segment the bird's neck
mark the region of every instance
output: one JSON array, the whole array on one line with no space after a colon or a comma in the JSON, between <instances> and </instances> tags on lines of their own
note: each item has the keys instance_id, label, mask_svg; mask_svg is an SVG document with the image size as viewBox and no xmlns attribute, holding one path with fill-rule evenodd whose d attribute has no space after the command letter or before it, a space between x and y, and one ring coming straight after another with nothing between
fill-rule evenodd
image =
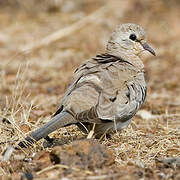
<instances>
[{"instance_id":1,"label":"bird's neck","mask_svg":"<svg viewBox=\"0 0 180 180\"><path fill-rule=\"evenodd\" d=\"M107 49L106 53L107 53L120 58L126 61L127 61L132 64L137 68L140 70L143 70L144 69L144 65L142 61L139 56L134 54L134 53L129 52L128 54L126 51L126 53L114 51L115 52L110 51L110 53Z\"/></svg>"}]
</instances>

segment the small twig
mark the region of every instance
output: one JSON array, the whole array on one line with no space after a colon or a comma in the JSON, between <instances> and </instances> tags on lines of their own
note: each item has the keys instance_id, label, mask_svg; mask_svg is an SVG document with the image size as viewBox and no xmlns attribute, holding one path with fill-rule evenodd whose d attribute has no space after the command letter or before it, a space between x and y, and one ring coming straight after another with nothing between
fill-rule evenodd
<instances>
[{"instance_id":1,"label":"small twig","mask_svg":"<svg viewBox=\"0 0 180 180\"><path fill-rule=\"evenodd\" d=\"M83 126L87 133L89 133L89 131L84 124L80 122L81 125Z\"/></svg>"},{"instance_id":2,"label":"small twig","mask_svg":"<svg viewBox=\"0 0 180 180\"><path fill-rule=\"evenodd\" d=\"M2 161L9 161L13 152L14 152L14 147L10 145L10 146L7 147L4 153Z\"/></svg>"},{"instance_id":3,"label":"small twig","mask_svg":"<svg viewBox=\"0 0 180 180\"><path fill-rule=\"evenodd\" d=\"M90 131L87 137L87 139L91 139L93 137L96 124L94 122L92 130Z\"/></svg>"},{"instance_id":4,"label":"small twig","mask_svg":"<svg viewBox=\"0 0 180 180\"><path fill-rule=\"evenodd\" d=\"M106 129L106 130L101 136L99 139L99 142L104 138L106 134L109 130L110 129Z\"/></svg>"},{"instance_id":5,"label":"small twig","mask_svg":"<svg viewBox=\"0 0 180 180\"><path fill-rule=\"evenodd\" d=\"M6 173L2 167L0 165L0 169L2 173L1 175L0 173L0 177L3 173L3 175L6 175Z\"/></svg>"},{"instance_id":6,"label":"small twig","mask_svg":"<svg viewBox=\"0 0 180 180\"><path fill-rule=\"evenodd\" d=\"M80 171L82 170L74 167L70 167L66 165L58 164L56 164L56 165L45 168L38 172L37 171L37 175L41 174L47 171L51 170L55 168L71 169L76 171ZM84 171L88 174L92 174L92 172L87 170Z\"/></svg>"},{"instance_id":7,"label":"small twig","mask_svg":"<svg viewBox=\"0 0 180 180\"><path fill-rule=\"evenodd\" d=\"M88 180L98 180L107 179L119 177L119 176L123 174L118 173L116 174L105 175L95 176L89 176L85 178Z\"/></svg>"},{"instance_id":8,"label":"small twig","mask_svg":"<svg viewBox=\"0 0 180 180\"><path fill-rule=\"evenodd\" d=\"M78 30L79 30L88 23L97 18L97 14L104 12L109 6L107 4L92 13L91 14L87 16L67 27L59 30L49 35L42 39L24 47L21 51L21 53L26 54L33 52L35 50L48 45L67 36L68 36Z\"/></svg>"},{"instance_id":9,"label":"small twig","mask_svg":"<svg viewBox=\"0 0 180 180\"><path fill-rule=\"evenodd\" d=\"M175 103L171 102L172 103L167 103L167 105L174 106L180 106L180 102Z\"/></svg>"}]
</instances>

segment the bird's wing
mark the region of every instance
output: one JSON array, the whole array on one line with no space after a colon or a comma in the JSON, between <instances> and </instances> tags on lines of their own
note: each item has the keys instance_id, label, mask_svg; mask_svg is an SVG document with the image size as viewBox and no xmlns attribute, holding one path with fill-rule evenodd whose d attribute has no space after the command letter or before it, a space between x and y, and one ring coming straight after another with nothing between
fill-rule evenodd
<instances>
[{"instance_id":1,"label":"bird's wing","mask_svg":"<svg viewBox=\"0 0 180 180\"><path fill-rule=\"evenodd\" d=\"M106 67L106 69L104 72L104 78L103 82L104 86L103 90L105 90L100 94L99 101L97 108L97 113L100 118L109 120L126 121L133 117L144 101L146 97L146 84L144 78L144 73L135 68L133 65L125 61L116 61L110 66ZM109 82L109 86L107 85Z\"/></svg>"},{"instance_id":2,"label":"bird's wing","mask_svg":"<svg viewBox=\"0 0 180 180\"><path fill-rule=\"evenodd\" d=\"M61 107L63 106L65 111L69 111L71 113L81 122L102 123L101 119L102 120L108 120L112 121L114 118L119 119L123 119L134 115L143 100L138 99L140 98L143 99L144 97L143 93L145 93L143 87L143 91L141 91L141 84L137 85L135 81L138 81L137 75L137 71L133 65L114 56L106 54L102 54L104 55L99 55L95 58L90 60L86 62L78 68L75 72L72 80L61 103ZM139 80L140 84L144 77L143 73ZM135 83L134 87L130 86L131 81ZM146 85L143 83L144 86Z\"/></svg>"}]
</instances>

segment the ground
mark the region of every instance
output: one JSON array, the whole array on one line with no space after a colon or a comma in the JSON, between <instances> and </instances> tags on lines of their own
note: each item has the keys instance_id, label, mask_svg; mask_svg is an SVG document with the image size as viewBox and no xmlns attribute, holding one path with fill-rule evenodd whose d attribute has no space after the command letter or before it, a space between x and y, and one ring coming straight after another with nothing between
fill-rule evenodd
<instances>
[{"instance_id":1,"label":"ground","mask_svg":"<svg viewBox=\"0 0 180 180\"><path fill-rule=\"evenodd\" d=\"M122 1L84 0L68 1L63 0L41 1L29 0L25 3L17 0L1 1L0 1L0 131L0 179L91 179L180 179L180 163L178 158L180 154L180 86L179 82L180 72L180 15L179 10L180 4L178 0L171 1L163 0L132 0ZM109 35L116 26L126 22L137 23L144 27L147 33L147 40L158 56L154 57L147 53L143 54L143 59L145 66L148 89L146 102L128 127L120 132L100 140L87 140L85 135L74 126L63 128L51 134L51 137L56 138L58 146L50 148L42 148L42 141L31 148L18 150L14 150L9 158L7 154L9 146L15 146L30 131L38 127L49 120L51 116L56 110L75 69L86 59L104 51Z\"/></svg>"}]
</instances>

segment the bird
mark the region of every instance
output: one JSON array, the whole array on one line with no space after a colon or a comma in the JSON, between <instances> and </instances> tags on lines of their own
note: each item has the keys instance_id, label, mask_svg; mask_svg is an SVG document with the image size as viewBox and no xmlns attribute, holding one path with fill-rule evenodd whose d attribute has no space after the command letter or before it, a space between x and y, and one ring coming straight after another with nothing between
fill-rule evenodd
<instances>
[{"instance_id":1,"label":"bird","mask_svg":"<svg viewBox=\"0 0 180 180\"><path fill-rule=\"evenodd\" d=\"M50 121L46 123L36 130L30 133L25 139L26 140L19 143L19 146L23 147L25 146L25 142L31 144L43 138L49 141L51 140L48 135L53 132L62 127L65 127L74 124L78 126L83 133L88 133L94 126L94 132L97 137L104 133L120 131L129 125L133 117L145 101L146 97L147 87L144 75L145 74L144 67L141 57L141 53L148 50L152 55L156 55L154 50L146 43L146 35L144 29L139 25L131 23L126 23L118 26L111 34L104 52L93 57L87 60L76 69L64 95L58 109Z\"/></svg>"}]
</instances>

